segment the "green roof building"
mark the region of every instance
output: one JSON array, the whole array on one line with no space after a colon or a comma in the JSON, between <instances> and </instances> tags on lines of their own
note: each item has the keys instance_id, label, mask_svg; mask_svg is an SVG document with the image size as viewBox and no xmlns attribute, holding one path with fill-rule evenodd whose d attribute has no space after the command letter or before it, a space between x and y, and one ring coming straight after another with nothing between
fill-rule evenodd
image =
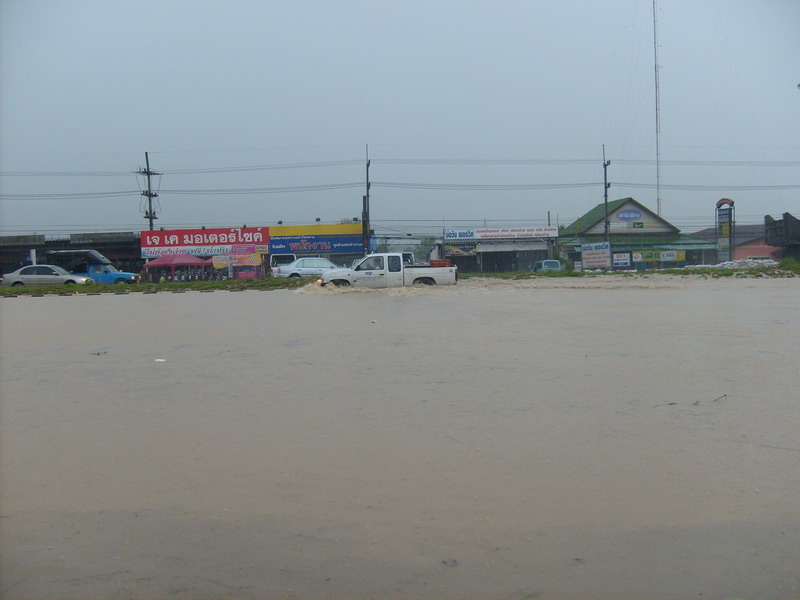
<instances>
[{"instance_id":1,"label":"green roof building","mask_svg":"<svg viewBox=\"0 0 800 600\"><path fill-rule=\"evenodd\" d=\"M707 264L716 260L716 249L714 241L679 233L679 229L634 199L629 197L597 205L574 222L559 229L558 244L572 262L580 261L581 245L609 241L611 246L613 265L618 268L657 268L690 264ZM606 227L606 206L609 221Z\"/></svg>"}]
</instances>

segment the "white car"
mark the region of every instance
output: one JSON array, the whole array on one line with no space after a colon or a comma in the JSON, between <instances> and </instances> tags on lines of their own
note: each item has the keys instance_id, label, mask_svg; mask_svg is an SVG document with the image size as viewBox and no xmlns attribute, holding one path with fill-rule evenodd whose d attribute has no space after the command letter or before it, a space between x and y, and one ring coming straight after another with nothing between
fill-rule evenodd
<instances>
[{"instance_id":1,"label":"white car","mask_svg":"<svg viewBox=\"0 0 800 600\"><path fill-rule=\"evenodd\" d=\"M40 264L23 267L11 273L6 274L2 276L2 285L7 286L40 285L81 284L87 284L94 283L94 280L88 277L72 274L60 266L54 265L44 265Z\"/></svg>"},{"instance_id":2,"label":"white car","mask_svg":"<svg viewBox=\"0 0 800 600\"><path fill-rule=\"evenodd\" d=\"M295 277L304 277L319 276L326 271L340 268L339 266L324 258L314 257L307 257L305 258L300 258L290 263L274 267L271 270L272 276L284 278Z\"/></svg>"}]
</instances>

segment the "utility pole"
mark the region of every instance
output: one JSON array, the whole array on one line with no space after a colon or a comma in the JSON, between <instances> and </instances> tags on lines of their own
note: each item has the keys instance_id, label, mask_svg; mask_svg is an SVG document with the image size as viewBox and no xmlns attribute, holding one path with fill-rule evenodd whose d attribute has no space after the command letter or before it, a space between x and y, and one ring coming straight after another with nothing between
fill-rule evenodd
<instances>
[{"instance_id":1,"label":"utility pole","mask_svg":"<svg viewBox=\"0 0 800 600\"><path fill-rule=\"evenodd\" d=\"M145 152L145 157L146 165L145 169L139 169L138 173L146 176L147 186L147 190L142 192L141 195L148 197L148 207L144 214L144 218L149 220L149 228L151 231L154 229L153 222L157 217L153 208L153 199L158 197L158 193L152 191L151 180L151 175L160 175L161 173L150 171L149 156L148 152Z\"/></svg>"},{"instance_id":2,"label":"utility pole","mask_svg":"<svg viewBox=\"0 0 800 600\"><path fill-rule=\"evenodd\" d=\"M603 144L603 160L604 182L604 196L605 216L604 223L605 241L610 244L610 228L608 208L608 190L610 186L608 182L607 173L608 166L611 164L610 160L606 161L605 148Z\"/></svg>"},{"instance_id":3,"label":"utility pole","mask_svg":"<svg viewBox=\"0 0 800 600\"><path fill-rule=\"evenodd\" d=\"M368 144L366 147L366 178L365 195L363 196L362 219L362 232L364 253L365 255L369 252L370 244L370 211L369 202L370 198L369 194L370 188L369 172L370 162L368 152Z\"/></svg>"}]
</instances>

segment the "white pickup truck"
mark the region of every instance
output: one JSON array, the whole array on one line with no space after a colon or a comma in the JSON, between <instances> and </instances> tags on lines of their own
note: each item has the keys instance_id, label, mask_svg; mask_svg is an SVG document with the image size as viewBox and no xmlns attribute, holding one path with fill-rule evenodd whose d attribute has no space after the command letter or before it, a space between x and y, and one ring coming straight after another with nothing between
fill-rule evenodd
<instances>
[{"instance_id":1,"label":"white pickup truck","mask_svg":"<svg viewBox=\"0 0 800 600\"><path fill-rule=\"evenodd\" d=\"M324 286L330 283L337 286L352 286L376 288L383 288L416 285L456 285L458 278L458 271L456 266L436 266L413 264L406 262L402 253L378 253L368 255L354 264L352 268L335 269L324 272L318 281L320 285Z\"/></svg>"}]
</instances>

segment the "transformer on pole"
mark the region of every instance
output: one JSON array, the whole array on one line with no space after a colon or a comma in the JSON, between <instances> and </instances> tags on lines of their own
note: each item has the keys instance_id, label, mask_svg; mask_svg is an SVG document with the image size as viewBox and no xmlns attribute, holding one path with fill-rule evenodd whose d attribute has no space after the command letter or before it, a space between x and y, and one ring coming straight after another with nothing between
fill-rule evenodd
<instances>
[{"instance_id":1,"label":"transformer on pole","mask_svg":"<svg viewBox=\"0 0 800 600\"><path fill-rule=\"evenodd\" d=\"M144 218L149 220L149 230L154 230L153 222L157 217L153 205L153 199L158 197L158 193L152 191L151 182L151 175L159 175L161 174L150 170L149 157L148 152L145 152L145 157L146 165L145 169L139 169L138 174L145 175L146 177L147 187L146 191L141 192L141 196L146 196L148 200L148 205L144 215Z\"/></svg>"}]
</instances>

